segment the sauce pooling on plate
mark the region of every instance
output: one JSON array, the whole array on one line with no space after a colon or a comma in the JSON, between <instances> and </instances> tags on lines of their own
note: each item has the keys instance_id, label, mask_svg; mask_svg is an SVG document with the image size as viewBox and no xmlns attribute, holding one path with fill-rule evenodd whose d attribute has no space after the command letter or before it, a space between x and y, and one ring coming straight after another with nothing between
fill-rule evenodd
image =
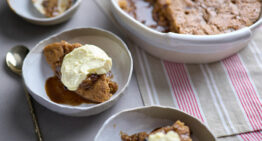
<instances>
[{"instance_id":1,"label":"sauce pooling on plate","mask_svg":"<svg viewBox=\"0 0 262 141\"><path fill-rule=\"evenodd\" d=\"M83 98L74 92L72 91L67 90L61 82L58 77L54 76L47 79L46 82L45 86L46 92L49 98L54 102L61 104L66 104L70 105L75 106L85 103L94 103L90 101Z\"/></svg>"}]
</instances>

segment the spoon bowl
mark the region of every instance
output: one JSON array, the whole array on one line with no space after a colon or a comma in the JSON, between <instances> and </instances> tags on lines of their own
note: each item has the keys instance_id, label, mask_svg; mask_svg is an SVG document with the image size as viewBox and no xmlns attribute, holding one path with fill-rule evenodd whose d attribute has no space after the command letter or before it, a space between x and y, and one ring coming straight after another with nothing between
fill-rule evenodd
<instances>
[{"instance_id":1,"label":"spoon bowl","mask_svg":"<svg viewBox=\"0 0 262 141\"><path fill-rule=\"evenodd\" d=\"M21 75L22 69L23 61L28 53L29 53L29 49L26 47L22 45L18 45L14 47L9 51L7 52L6 59L6 63L9 68L15 73Z\"/></svg>"}]
</instances>

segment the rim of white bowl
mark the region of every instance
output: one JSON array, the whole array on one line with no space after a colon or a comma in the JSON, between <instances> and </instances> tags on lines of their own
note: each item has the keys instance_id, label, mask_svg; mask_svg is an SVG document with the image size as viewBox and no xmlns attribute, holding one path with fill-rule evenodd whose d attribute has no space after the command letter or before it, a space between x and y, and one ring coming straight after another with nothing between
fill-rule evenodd
<instances>
[{"instance_id":1,"label":"rim of white bowl","mask_svg":"<svg viewBox=\"0 0 262 141\"><path fill-rule=\"evenodd\" d=\"M82 0L75 0L74 4L71 7L61 14L55 17L49 17L51 18L45 17L41 18L35 17L29 17L22 14L16 11L16 9L12 7L11 2L10 4L10 0L7 0L7 2L11 10L16 14L25 19L36 21L46 22L53 21L57 20L63 17L68 14L73 10L79 6ZM33 6L32 8L34 8Z\"/></svg>"},{"instance_id":2,"label":"rim of white bowl","mask_svg":"<svg viewBox=\"0 0 262 141\"><path fill-rule=\"evenodd\" d=\"M219 34L213 35L196 35L182 34L171 32L166 33L160 32L149 27L140 22L132 17L127 13L123 10L121 9L117 2L119 0L111 0L111 6L112 4L117 11L117 12L126 17L137 25L141 27L146 31L156 35L159 36L167 36L169 37L187 41L209 41L223 39L228 39L229 37L233 37L237 35L242 32L253 31L259 27L261 24L262 26L262 14L260 14L260 18L255 23L250 26L237 30L232 32Z\"/></svg>"},{"instance_id":3,"label":"rim of white bowl","mask_svg":"<svg viewBox=\"0 0 262 141\"><path fill-rule=\"evenodd\" d=\"M109 31L100 28L92 27L77 27L79 28L74 28L66 30L48 37L36 44L33 49L31 49L28 55L29 55L35 50L36 50L39 45L48 40L55 37L65 33L77 30L89 29L96 30L103 32L113 37L119 41L122 45L128 55L130 59L130 68L128 78L126 83L121 90L119 90L113 95L117 95L113 98L112 98L113 96L108 100L104 102L87 107L82 107L67 105L63 104L59 104L54 102L47 98L45 98L39 95L32 91L26 82L24 76L24 71L22 71L22 76L26 87L30 92L31 95L35 95L39 97L49 103L59 107L62 108L81 110L85 111L86 110L102 106L112 102L114 100L121 96L124 91L129 84L132 76L133 68L133 59L131 54L127 46L123 40L119 37L113 33ZM27 61L27 57L26 57L24 61ZM23 64L22 70L24 70L24 66Z\"/></svg>"},{"instance_id":4,"label":"rim of white bowl","mask_svg":"<svg viewBox=\"0 0 262 141\"><path fill-rule=\"evenodd\" d=\"M107 124L108 124L114 119L118 116L125 113L139 111L139 110L143 110L151 108L155 108L164 109L175 110L173 111L179 112L186 115L191 118L197 121L208 131L211 136L212 134L212 136L215 140L216 138L209 128L205 125L198 119L191 115L183 111L173 107L167 106L154 105L152 106L148 106L138 107L127 109L126 109L115 114L108 118L103 124L97 133L95 137L95 141L96 141L98 137L99 137L101 133L104 129Z\"/></svg>"}]
</instances>

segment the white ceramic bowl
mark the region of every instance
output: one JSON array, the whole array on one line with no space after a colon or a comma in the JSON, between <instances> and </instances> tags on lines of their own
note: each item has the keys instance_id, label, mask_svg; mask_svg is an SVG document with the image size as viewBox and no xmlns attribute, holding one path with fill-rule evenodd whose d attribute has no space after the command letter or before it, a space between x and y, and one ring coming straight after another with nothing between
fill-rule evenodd
<instances>
[{"instance_id":1,"label":"white ceramic bowl","mask_svg":"<svg viewBox=\"0 0 262 141\"><path fill-rule=\"evenodd\" d=\"M27 21L34 24L41 25L53 25L61 23L67 20L71 17L72 17L81 3L82 0L74 0L74 2L72 6L62 14L55 17L50 18L46 17L36 10L32 3L32 0L7 0L9 6L13 12L21 17Z\"/></svg>"},{"instance_id":2,"label":"white ceramic bowl","mask_svg":"<svg viewBox=\"0 0 262 141\"><path fill-rule=\"evenodd\" d=\"M214 136L205 125L204 125L197 119L179 110L170 107L158 106L152 106L150 107L146 107L131 109L121 112L112 116L107 120L105 122L101 128L98 132L95 138L95 141L121 141L120 134L121 131L130 135L136 133L144 131L149 132L157 128L169 125L172 125L175 121L179 120L185 123L190 129L192 133L191 137L192 137L193 141L216 141Z\"/></svg>"},{"instance_id":3,"label":"white ceramic bowl","mask_svg":"<svg viewBox=\"0 0 262 141\"><path fill-rule=\"evenodd\" d=\"M237 52L243 48L246 47L252 36L257 27L262 24L262 20L261 18L255 23L252 26L235 31L230 33L215 35L189 35L173 33L172 32L166 33L162 33L148 27L136 20L130 16L120 8L118 4L118 0L111 0L110 4L112 12L114 16L118 23L122 26L131 34L131 38L142 48L151 54L160 58L171 61L183 63L205 63L217 61L227 57Z\"/></svg>"},{"instance_id":4,"label":"white ceramic bowl","mask_svg":"<svg viewBox=\"0 0 262 141\"><path fill-rule=\"evenodd\" d=\"M133 67L133 63L131 55L126 45L122 40L112 33L107 31L95 28L77 28L60 33L52 36L42 41L35 46L30 52L25 59L22 70L23 72L24 83L32 96L35 100L47 108L53 111L63 114L73 116L88 116L96 114L101 112L112 106L120 97L127 86L131 78ZM56 42L61 42L59 41L64 40L70 43L78 42L82 44L91 44L96 45L104 50L112 59L113 64L112 69L112 73L114 76L113 81L117 82L119 86L118 90L108 101L98 104L83 104L78 106L74 106L59 104L52 102L47 95L45 89L45 83L48 78L55 75L47 63L43 54L43 48L48 44Z\"/></svg>"}]
</instances>

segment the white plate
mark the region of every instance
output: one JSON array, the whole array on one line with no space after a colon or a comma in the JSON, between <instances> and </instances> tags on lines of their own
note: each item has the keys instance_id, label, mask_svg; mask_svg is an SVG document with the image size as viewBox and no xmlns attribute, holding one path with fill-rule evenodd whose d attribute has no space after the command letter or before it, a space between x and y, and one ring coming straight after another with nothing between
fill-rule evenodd
<instances>
[{"instance_id":1,"label":"white plate","mask_svg":"<svg viewBox=\"0 0 262 141\"><path fill-rule=\"evenodd\" d=\"M118 2L120 0L110 0L110 8L116 20L127 32L137 45L145 50L149 53L155 56L163 59L175 62L184 63L207 63L211 62L218 61L236 53L240 50L247 46L252 37L252 36L255 31L262 24L262 20L261 16L257 22L250 26L233 32L223 34L215 35L190 35L174 33L173 32L165 33L160 32L148 27L135 19L128 14L119 7Z\"/></svg>"},{"instance_id":2,"label":"white plate","mask_svg":"<svg viewBox=\"0 0 262 141\"><path fill-rule=\"evenodd\" d=\"M131 55L126 45L122 40L112 33L110 32L95 28L79 28L66 31L52 36L42 41L35 46L30 52L25 59L23 66L23 76L25 84L33 98L38 102L47 108L56 112L68 115L75 116L87 116L96 114L101 112L112 106L120 97L127 86L130 80L132 73L133 67L133 63ZM82 44L91 44L96 45L104 50L112 59L113 64L112 69L112 73L114 76L113 81L117 82L119 86L118 90L108 101L98 104L83 104L78 106L74 106L59 104L52 102L47 95L45 89L45 83L48 78L55 75L47 63L43 54L43 48L48 44L56 42L61 42L59 41L64 40L70 43L78 42Z\"/></svg>"},{"instance_id":3,"label":"white plate","mask_svg":"<svg viewBox=\"0 0 262 141\"><path fill-rule=\"evenodd\" d=\"M170 107L158 106L149 106L151 107L146 107L130 109L119 113L112 116L107 120L105 122L101 128L98 132L95 138L95 141L121 141L120 134L121 131L130 135L136 133L144 131L149 132L157 128L169 125L172 125L175 121L179 120L185 123L190 129L192 133L191 137L192 137L193 141L214 141L216 140L214 136L207 127L203 124L197 119L179 110Z\"/></svg>"},{"instance_id":4,"label":"white plate","mask_svg":"<svg viewBox=\"0 0 262 141\"><path fill-rule=\"evenodd\" d=\"M41 25L52 25L61 23L67 20L71 17L72 17L81 3L82 0L74 0L74 1L73 5L62 14L55 17L50 18L46 17L43 15L38 11L36 9L33 5L32 2L32 0L7 0L9 6L13 12L27 21L34 24Z\"/></svg>"}]
</instances>

